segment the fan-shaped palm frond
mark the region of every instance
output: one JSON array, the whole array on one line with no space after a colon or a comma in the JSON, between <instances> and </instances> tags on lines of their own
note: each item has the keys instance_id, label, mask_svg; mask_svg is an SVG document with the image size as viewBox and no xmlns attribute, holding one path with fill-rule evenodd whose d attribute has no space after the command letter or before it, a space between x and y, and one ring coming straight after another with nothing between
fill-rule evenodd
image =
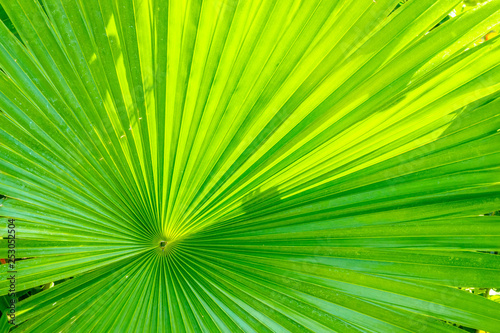
<instances>
[{"instance_id":1,"label":"fan-shaped palm frond","mask_svg":"<svg viewBox=\"0 0 500 333\"><path fill-rule=\"evenodd\" d=\"M17 292L57 281L64 281L17 302L14 332L289 332L463 332L458 325L500 333L500 304L456 288L491 288L500 286L500 257L481 252L500 249L500 223L497 217L477 216L499 208L500 55L499 37L471 47L500 21L500 0L487 1L437 26L461 1L451 0L412 0L400 5L395 0L203 0L1 0L13 27L0 24L0 193L4 194L0 215L16 221L16 258L28 258L15 263ZM10 270L7 263L0 270L0 294L8 294ZM7 251L7 228L2 228L2 248Z\"/></svg>"}]
</instances>

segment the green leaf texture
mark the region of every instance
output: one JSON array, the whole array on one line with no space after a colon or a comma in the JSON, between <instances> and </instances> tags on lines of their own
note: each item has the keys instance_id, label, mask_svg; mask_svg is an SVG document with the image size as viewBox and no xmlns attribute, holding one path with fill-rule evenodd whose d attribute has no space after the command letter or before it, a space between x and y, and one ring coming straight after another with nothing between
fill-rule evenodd
<instances>
[{"instance_id":1,"label":"green leaf texture","mask_svg":"<svg viewBox=\"0 0 500 333\"><path fill-rule=\"evenodd\" d=\"M17 33L0 23L0 175L2 251L7 251L7 217L16 219L16 248L17 264L17 292L64 279L69 279L17 303L15 332L464 332L460 326L500 333L500 304L457 288L492 288L500 286L500 257L483 252L500 250L500 219L478 215L500 208L500 38L470 46L500 23L500 0L488 1L437 26L461 1L451 0L411 0L396 8L400 0L0 0ZM0 266L0 296L9 293L8 266Z\"/></svg>"}]
</instances>

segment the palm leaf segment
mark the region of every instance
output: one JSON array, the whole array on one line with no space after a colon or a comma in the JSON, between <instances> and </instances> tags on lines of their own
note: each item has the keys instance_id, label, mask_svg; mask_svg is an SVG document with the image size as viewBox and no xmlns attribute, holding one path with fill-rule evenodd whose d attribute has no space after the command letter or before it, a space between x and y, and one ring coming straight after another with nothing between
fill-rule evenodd
<instances>
[{"instance_id":1,"label":"palm leaf segment","mask_svg":"<svg viewBox=\"0 0 500 333\"><path fill-rule=\"evenodd\" d=\"M460 332L457 324L499 333L499 304L454 287L497 287L500 283L500 258L476 251L500 249L500 225L498 219L477 216L499 207L498 164L500 156L499 127L500 52L498 37L466 49L500 22L500 0L489 1L433 29L460 1L410 0L393 12L399 1L379 0L238 1L82 0L2 0L2 4L21 39L0 25L0 193L6 194L0 214L17 220L17 257L31 258L17 263L17 291L72 277L68 280L18 303L15 331L126 332L200 331L251 332ZM1 265L0 294L8 294L7 265Z\"/></svg>"}]
</instances>

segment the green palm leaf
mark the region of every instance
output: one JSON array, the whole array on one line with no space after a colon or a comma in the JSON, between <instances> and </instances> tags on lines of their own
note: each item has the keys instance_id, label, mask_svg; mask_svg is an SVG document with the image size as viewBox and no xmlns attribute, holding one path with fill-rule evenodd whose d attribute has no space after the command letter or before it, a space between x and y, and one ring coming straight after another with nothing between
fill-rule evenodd
<instances>
[{"instance_id":1,"label":"green palm leaf","mask_svg":"<svg viewBox=\"0 0 500 333\"><path fill-rule=\"evenodd\" d=\"M500 333L500 304L457 288L492 288L500 286L500 258L485 252L500 249L500 223L498 218L477 216L499 208L500 49L498 37L471 47L500 21L500 0L492 0L466 11L436 27L461 1L446 0L392 1L387 0L227 1L93 0L1 0L13 28L0 24L0 193L5 194L0 215L16 220L16 257L28 259L16 262L16 292L64 280L17 303L14 332L241 332L464 332L456 325ZM9 293L9 266L0 267L0 295ZM7 252L7 228L2 228L2 247Z\"/></svg>"}]
</instances>

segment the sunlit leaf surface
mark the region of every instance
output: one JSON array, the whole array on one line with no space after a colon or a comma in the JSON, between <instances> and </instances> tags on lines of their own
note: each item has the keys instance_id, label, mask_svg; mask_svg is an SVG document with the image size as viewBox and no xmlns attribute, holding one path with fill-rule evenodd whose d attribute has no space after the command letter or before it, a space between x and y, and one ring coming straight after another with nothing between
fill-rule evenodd
<instances>
[{"instance_id":1,"label":"sunlit leaf surface","mask_svg":"<svg viewBox=\"0 0 500 333\"><path fill-rule=\"evenodd\" d=\"M500 250L500 216L478 216L500 208L499 182L500 140L500 52L498 36L481 43L477 42L500 22L500 0L492 0L442 20L462 2L450 0L409 0L395 9L400 0L42 0L2 0L9 26L0 23L0 193L6 196L2 201L2 251L7 250L7 217L16 219L16 257L29 259L17 261L16 291L47 285L45 289L17 303L15 332L463 332L460 326L500 333L500 304L458 288L495 288L500 286L500 257L485 252ZM9 293L8 264L0 267L0 295ZM51 282L68 279L50 288Z\"/></svg>"}]
</instances>

